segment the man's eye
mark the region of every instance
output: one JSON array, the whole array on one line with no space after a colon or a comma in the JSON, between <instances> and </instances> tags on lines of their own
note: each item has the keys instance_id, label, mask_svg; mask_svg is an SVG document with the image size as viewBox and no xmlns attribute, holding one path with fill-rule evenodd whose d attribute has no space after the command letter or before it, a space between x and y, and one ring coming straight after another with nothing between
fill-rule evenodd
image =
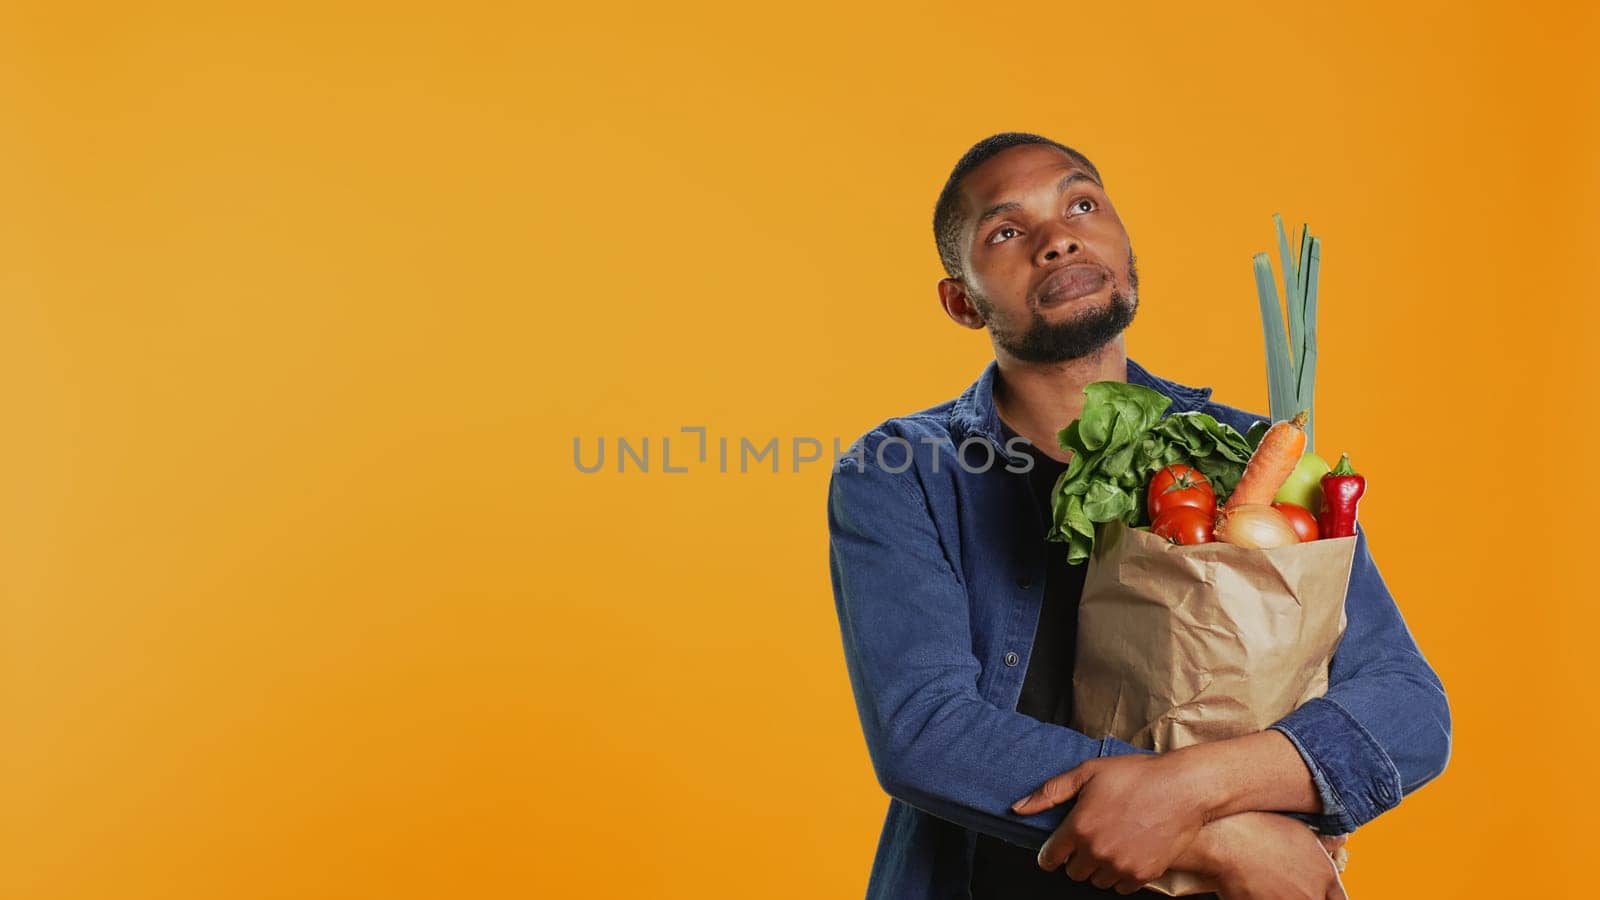
<instances>
[{"instance_id":1,"label":"man's eye","mask_svg":"<svg viewBox=\"0 0 1600 900\"><path fill-rule=\"evenodd\" d=\"M1074 202L1071 209L1076 213L1086 213L1094 211L1097 207L1096 203L1090 198L1081 198Z\"/></svg>"},{"instance_id":2,"label":"man's eye","mask_svg":"<svg viewBox=\"0 0 1600 900\"><path fill-rule=\"evenodd\" d=\"M994 235L990 238L989 243L993 244L1003 242L997 239L1008 232L1015 234L1017 230L1014 227L1006 226L997 230Z\"/></svg>"}]
</instances>

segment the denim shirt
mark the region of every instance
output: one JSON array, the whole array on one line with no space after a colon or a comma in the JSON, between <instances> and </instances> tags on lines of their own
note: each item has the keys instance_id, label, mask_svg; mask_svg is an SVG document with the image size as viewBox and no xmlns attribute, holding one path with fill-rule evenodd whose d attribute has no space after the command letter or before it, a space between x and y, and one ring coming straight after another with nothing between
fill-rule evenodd
<instances>
[{"instance_id":1,"label":"denim shirt","mask_svg":"<svg viewBox=\"0 0 1600 900\"><path fill-rule=\"evenodd\" d=\"M999 367L992 360L977 381L957 398L922 411L888 419L862 436L836 461L829 485L830 571L847 666L872 767L890 801L869 880L867 898L967 898L976 832L1037 849L1064 818L1066 806L1023 818L1008 807L1051 777L1094 757L1143 751L1113 737L1087 735L1016 712L1043 595L1045 549L1021 453L1007 454L992 396ZM1359 528L1346 600L1347 629L1331 662L1329 690L1273 724L1299 749L1322 801L1322 813L1298 816L1326 833L1350 833L1441 773L1451 752L1450 713L1440 679L1422 656L1373 560L1364 529ZM1210 391L1160 379L1129 359L1126 381L1153 388L1174 400L1167 412L1201 411L1243 432L1264 417L1210 401Z\"/></svg>"}]
</instances>

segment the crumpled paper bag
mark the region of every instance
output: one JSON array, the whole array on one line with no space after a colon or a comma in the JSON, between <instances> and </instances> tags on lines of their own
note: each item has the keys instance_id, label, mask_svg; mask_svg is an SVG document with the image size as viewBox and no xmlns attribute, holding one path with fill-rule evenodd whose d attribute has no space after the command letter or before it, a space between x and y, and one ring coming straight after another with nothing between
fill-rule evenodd
<instances>
[{"instance_id":1,"label":"crumpled paper bag","mask_svg":"<svg viewBox=\"0 0 1600 900\"><path fill-rule=\"evenodd\" d=\"M1224 543L1181 546L1115 521L1099 527L1080 603L1074 683L1074 728L1089 736L1113 735L1136 746L1162 752L1193 744L1261 731L1327 689L1329 663L1346 626L1345 599L1356 537L1332 538L1267 550L1251 550ZM1170 897L1216 890L1198 876L1173 872L1146 886Z\"/></svg>"}]
</instances>

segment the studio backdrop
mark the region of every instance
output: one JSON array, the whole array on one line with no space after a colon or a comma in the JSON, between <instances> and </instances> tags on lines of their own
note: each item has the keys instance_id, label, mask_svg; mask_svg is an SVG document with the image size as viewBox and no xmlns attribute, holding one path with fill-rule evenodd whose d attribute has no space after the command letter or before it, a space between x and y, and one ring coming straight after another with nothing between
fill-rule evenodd
<instances>
[{"instance_id":1,"label":"studio backdrop","mask_svg":"<svg viewBox=\"0 0 1600 900\"><path fill-rule=\"evenodd\" d=\"M829 580L826 496L834 455L881 421L956 397L993 357L986 333L956 327L938 306L933 201L961 151L995 131L1034 131L1083 150L1099 167L1138 256L1140 309L1127 335L1128 356L1227 405L1264 412L1269 402L1252 255L1276 249L1273 213L1322 237L1317 443L1352 449L1370 486L1361 517L1389 588L1448 693L1455 734L1446 773L1352 836L1345 885L1355 898L1585 896L1592 885L1594 590L1597 288L1600 22L1585 4L617 4L11 4L0 16L0 896L22 898L845 898L862 896L888 801L862 738Z\"/></svg>"}]
</instances>

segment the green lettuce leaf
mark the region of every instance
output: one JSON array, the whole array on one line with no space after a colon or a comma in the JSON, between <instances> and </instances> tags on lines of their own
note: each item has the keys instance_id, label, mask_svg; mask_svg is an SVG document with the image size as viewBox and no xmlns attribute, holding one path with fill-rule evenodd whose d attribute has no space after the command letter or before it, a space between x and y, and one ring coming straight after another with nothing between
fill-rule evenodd
<instances>
[{"instance_id":1,"label":"green lettuce leaf","mask_svg":"<svg viewBox=\"0 0 1600 900\"><path fill-rule=\"evenodd\" d=\"M1211 416L1196 411L1166 415L1171 399L1147 387L1119 382L1095 382L1085 388L1086 401L1082 415L1056 435L1062 449L1073 453L1067 469L1058 479L1052 495L1052 527L1046 539L1069 543L1068 558L1073 565L1084 562L1093 550L1096 524L1120 520L1130 526L1145 524L1144 493L1152 475L1171 463L1186 463L1201 471L1211 480L1220 502L1233 492L1254 448L1245 436Z\"/></svg>"}]
</instances>

